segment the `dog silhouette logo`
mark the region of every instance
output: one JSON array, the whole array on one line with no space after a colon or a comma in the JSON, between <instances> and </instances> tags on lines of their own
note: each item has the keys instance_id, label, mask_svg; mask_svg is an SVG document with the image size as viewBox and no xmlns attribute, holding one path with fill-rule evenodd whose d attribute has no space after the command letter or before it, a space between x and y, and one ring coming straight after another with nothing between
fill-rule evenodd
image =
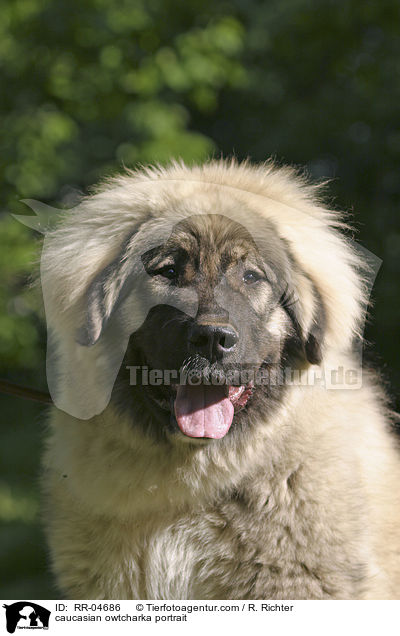
<instances>
[{"instance_id":1,"label":"dog silhouette logo","mask_svg":"<svg viewBox=\"0 0 400 636\"><path fill-rule=\"evenodd\" d=\"M9 605L5 604L3 606L6 611L6 623L7 631L12 634L17 629L48 629L49 621L51 612L47 609L35 603L28 601L20 601Z\"/></svg>"}]
</instances>

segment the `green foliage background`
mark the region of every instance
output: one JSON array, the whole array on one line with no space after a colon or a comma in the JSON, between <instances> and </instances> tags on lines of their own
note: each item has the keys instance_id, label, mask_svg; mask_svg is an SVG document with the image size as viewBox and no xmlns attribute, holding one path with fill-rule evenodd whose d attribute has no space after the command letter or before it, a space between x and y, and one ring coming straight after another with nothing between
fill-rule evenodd
<instances>
[{"instance_id":1,"label":"green foliage background","mask_svg":"<svg viewBox=\"0 0 400 636\"><path fill-rule=\"evenodd\" d=\"M38 236L9 215L29 212L20 199L36 199L61 207L72 207L80 193L103 175L137 162L167 161L173 156L196 162L221 153L260 161L272 155L282 162L304 165L314 179L331 178L331 204L351 211L360 242L384 261L374 289L374 315L365 335L376 344L377 359L391 383L393 396L400 396L398 275L400 271L399 174L400 146L400 4L395 0L269 0L233 0L229 2L204 0L83 0L79 5L62 0L3 0L0 6L1 132L0 301L0 357L1 375L45 389L45 337L34 294L27 288L38 252ZM51 598L56 596L47 567L43 540L38 519L38 466L45 411L41 406L1 396L2 430L0 491L2 598Z\"/></svg>"}]
</instances>

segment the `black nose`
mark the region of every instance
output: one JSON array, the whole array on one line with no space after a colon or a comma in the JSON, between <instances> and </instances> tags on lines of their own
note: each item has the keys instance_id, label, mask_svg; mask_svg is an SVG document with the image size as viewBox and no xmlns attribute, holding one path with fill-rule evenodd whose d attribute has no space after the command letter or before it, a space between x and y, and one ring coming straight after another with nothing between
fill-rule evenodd
<instances>
[{"instance_id":1,"label":"black nose","mask_svg":"<svg viewBox=\"0 0 400 636\"><path fill-rule=\"evenodd\" d=\"M189 342L191 350L201 354L208 358L221 358L223 354L231 351L235 346L238 340L238 335L232 327L224 326L218 326L206 324L196 324L192 326L189 335Z\"/></svg>"}]
</instances>

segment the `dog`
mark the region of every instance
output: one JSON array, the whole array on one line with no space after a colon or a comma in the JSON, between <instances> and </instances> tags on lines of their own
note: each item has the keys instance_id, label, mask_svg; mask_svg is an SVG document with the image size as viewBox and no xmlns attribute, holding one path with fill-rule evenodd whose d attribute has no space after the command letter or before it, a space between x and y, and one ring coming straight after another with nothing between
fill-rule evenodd
<instances>
[{"instance_id":1,"label":"dog","mask_svg":"<svg viewBox=\"0 0 400 636\"><path fill-rule=\"evenodd\" d=\"M385 394L374 374L361 368L360 347L368 293L368 265L347 237L341 215L322 206L318 188L290 168L221 160L190 168L179 162L127 172L104 182L47 235L40 264L48 332L48 381L55 406L51 412L43 468L44 516L54 575L64 597L84 599L400 599L400 457Z\"/></svg>"}]
</instances>

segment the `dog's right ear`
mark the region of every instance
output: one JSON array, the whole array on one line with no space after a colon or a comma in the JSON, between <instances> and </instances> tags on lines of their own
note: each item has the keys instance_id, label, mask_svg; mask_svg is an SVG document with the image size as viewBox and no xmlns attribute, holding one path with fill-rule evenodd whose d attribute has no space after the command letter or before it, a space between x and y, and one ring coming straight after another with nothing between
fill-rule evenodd
<instances>
[{"instance_id":1,"label":"dog's right ear","mask_svg":"<svg viewBox=\"0 0 400 636\"><path fill-rule=\"evenodd\" d=\"M134 286L135 277L143 271L140 256L135 253L135 242L136 232L133 232L125 242L116 258L98 274L88 287L85 299L84 322L78 330L76 336L76 341L83 346L92 346L97 343L113 315L132 290Z\"/></svg>"},{"instance_id":2,"label":"dog's right ear","mask_svg":"<svg viewBox=\"0 0 400 636\"><path fill-rule=\"evenodd\" d=\"M145 272L149 274L149 267L152 260L156 257L162 246L157 246L140 255L134 253L134 235L131 236L115 260L97 275L90 285L86 295L86 310L84 323L77 332L77 342L83 346L93 346L98 341L114 313L133 289L135 282L135 277Z\"/></svg>"},{"instance_id":3,"label":"dog's right ear","mask_svg":"<svg viewBox=\"0 0 400 636\"><path fill-rule=\"evenodd\" d=\"M79 344L83 346L93 346L99 339L117 306L125 298L124 289L124 282L126 292L127 288L126 282L129 274L126 271L123 275L120 259L105 268L91 283L86 294L86 310L84 324L78 329L76 339Z\"/></svg>"},{"instance_id":4,"label":"dog's right ear","mask_svg":"<svg viewBox=\"0 0 400 636\"><path fill-rule=\"evenodd\" d=\"M47 326L48 330L47 349L47 377L50 393L56 406L60 409L79 419L89 419L103 411L109 402L116 377L126 351L131 333L142 324L146 314L147 307L142 304L121 307L135 288L144 271L140 256L142 244L139 228L127 238L112 262L102 269L90 283L78 308L71 307L71 319L60 320L60 314L52 301L47 303ZM46 308L46 286L43 286L44 300ZM77 322L79 314L82 322Z\"/></svg>"}]
</instances>

